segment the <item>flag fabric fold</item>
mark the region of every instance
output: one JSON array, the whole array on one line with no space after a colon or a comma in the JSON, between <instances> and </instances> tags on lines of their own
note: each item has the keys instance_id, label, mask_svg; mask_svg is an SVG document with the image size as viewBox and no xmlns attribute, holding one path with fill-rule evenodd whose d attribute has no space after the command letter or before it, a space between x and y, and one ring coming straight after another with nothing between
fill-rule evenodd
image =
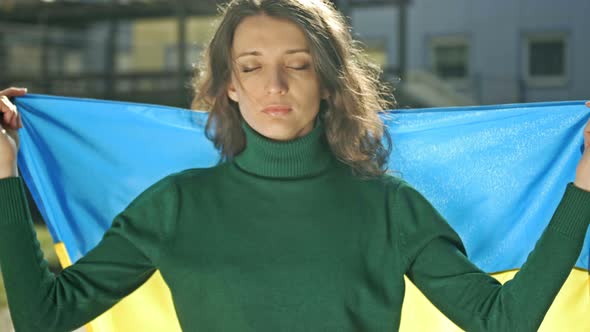
<instances>
[{"instance_id":1,"label":"flag fabric fold","mask_svg":"<svg viewBox=\"0 0 590 332\"><path fill-rule=\"evenodd\" d=\"M389 167L392 173L405 179L426 196L462 237L471 260L491 275L513 271L520 267L548 222L563 193L566 183L573 181L576 165L582 155L582 131L590 112L581 101L383 111L386 127L394 141ZM214 166L220 157L203 133L208 113L154 105L29 94L15 99L25 126L20 131L19 165L23 177L55 241L65 247L64 254L74 262L95 245L116 215L147 187L168 174L189 168ZM590 313L590 305L587 274L590 250L590 231L574 270L585 276L573 282L577 289L568 305L575 305L581 317ZM94 324L95 331L124 331L119 324ZM171 305L171 299L157 300L170 295L158 290L151 310L158 311L160 300ZM165 314L168 319L175 314L169 307ZM155 325L148 323L146 328L152 331ZM411 317L401 321L408 326ZM119 317L130 318L128 311ZM141 313L142 308L131 309Z\"/></svg>"}]
</instances>

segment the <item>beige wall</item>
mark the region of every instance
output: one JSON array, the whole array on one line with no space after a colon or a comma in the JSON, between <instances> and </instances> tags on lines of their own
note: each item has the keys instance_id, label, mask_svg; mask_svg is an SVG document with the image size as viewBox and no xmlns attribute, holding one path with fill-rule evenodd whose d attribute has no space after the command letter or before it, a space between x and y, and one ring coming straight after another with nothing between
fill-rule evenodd
<instances>
[{"instance_id":1,"label":"beige wall","mask_svg":"<svg viewBox=\"0 0 590 332\"><path fill-rule=\"evenodd\" d=\"M120 55L119 64L119 68L123 71L127 70L134 71L159 71L166 67L166 54L171 52L173 57L176 54L174 49L177 44L177 21L172 18L168 19L159 19L139 20L134 23L132 29L132 47L129 53ZM193 63L197 61L198 52L208 41L214 31L214 17L209 17L200 16L187 18L187 49L189 49L187 62ZM167 57L171 57L170 53Z\"/></svg>"}]
</instances>

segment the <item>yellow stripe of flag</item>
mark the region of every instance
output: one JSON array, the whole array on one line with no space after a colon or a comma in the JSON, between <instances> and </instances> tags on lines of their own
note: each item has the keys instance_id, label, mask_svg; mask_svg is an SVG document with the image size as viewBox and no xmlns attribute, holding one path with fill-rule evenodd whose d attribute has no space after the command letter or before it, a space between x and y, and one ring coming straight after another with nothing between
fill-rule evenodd
<instances>
[{"instance_id":1,"label":"yellow stripe of flag","mask_svg":"<svg viewBox=\"0 0 590 332\"><path fill-rule=\"evenodd\" d=\"M86 325L87 332L114 332L133 331L156 332L165 331L170 332L181 331L174 309L170 292L158 271L143 286L117 304L113 308ZM576 268L572 271L546 316L539 330L540 332L567 331L590 331L590 276L586 270ZM437 331L454 332L462 331L434 307L408 279L406 279L406 291L402 313L400 331L405 332L424 331L422 332ZM63 243L56 243L55 249L60 262L64 268L72 264ZM503 283L513 278L517 270L493 274L496 279Z\"/></svg>"}]
</instances>

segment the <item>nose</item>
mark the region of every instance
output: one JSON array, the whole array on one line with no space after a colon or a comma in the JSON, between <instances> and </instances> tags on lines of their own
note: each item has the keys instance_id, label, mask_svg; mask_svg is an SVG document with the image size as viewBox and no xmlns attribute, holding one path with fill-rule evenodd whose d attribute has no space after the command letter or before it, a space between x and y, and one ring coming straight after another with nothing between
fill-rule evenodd
<instances>
[{"instance_id":1,"label":"nose","mask_svg":"<svg viewBox=\"0 0 590 332\"><path fill-rule=\"evenodd\" d=\"M268 73L267 84L266 89L268 94L275 94L284 95L288 90L288 84L285 72L280 68L274 68Z\"/></svg>"}]
</instances>

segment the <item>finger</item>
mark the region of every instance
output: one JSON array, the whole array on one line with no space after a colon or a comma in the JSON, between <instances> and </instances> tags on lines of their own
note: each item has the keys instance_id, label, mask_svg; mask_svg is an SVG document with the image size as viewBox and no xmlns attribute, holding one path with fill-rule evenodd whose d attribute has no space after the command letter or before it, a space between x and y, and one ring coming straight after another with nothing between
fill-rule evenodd
<instances>
[{"instance_id":1,"label":"finger","mask_svg":"<svg viewBox=\"0 0 590 332\"><path fill-rule=\"evenodd\" d=\"M18 129L19 121L20 116L17 110L16 106L12 105L13 104L5 105L0 104L0 108L2 108L0 119L1 121L0 122L5 124L8 128L9 129Z\"/></svg>"},{"instance_id":2,"label":"finger","mask_svg":"<svg viewBox=\"0 0 590 332\"><path fill-rule=\"evenodd\" d=\"M14 115L10 122L12 130L13 129L18 129L19 116L18 111L15 111Z\"/></svg>"},{"instance_id":3,"label":"finger","mask_svg":"<svg viewBox=\"0 0 590 332\"><path fill-rule=\"evenodd\" d=\"M23 127L23 118L18 110L17 109L16 116L16 125L15 129L18 129Z\"/></svg>"},{"instance_id":4,"label":"finger","mask_svg":"<svg viewBox=\"0 0 590 332\"><path fill-rule=\"evenodd\" d=\"M16 106L9 100L7 96L0 96L0 112L7 112L13 109L16 109Z\"/></svg>"},{"instance_id":5,"label":"finger","mask_svg":"<svg viewBox=\"0 0 590 332\"><path fill-rule=\"evenodd\" d=\"M13 126L12 128L16 130L19 128L20 118L20 113L16 107L15 108L15 115L13 121Z\"/></svg>"},{"instance_id":6,"label":"finger","mask_svg":"<svg viewBox=\"0 0 590 332\"><path fill-rule=\"evenodd\" d=\"M16 130L22 127L22 120L16 106L10 102L6 96L0 96L0 123L4 123L7 129L12 129Z\"/></svg>"},{"instance_id":7,"label":"finger","mask_svg":"<svg viewBox=\"0 0 590 332\"><path fill-rule=\"evenodd\" d=\"M10 103L8 104L3 104L2 107L3 119L3 123L8 124L10 124L13 118L16 114L16 107Z\"/></svg>"},{"instance_id":8,"label":"finger","mask_svg":"<svg viewBox=\"0 0 590 332\"><path fill-rule=\"evenodd\" d=\"M12 104L8 98L9 97L4 96L0 96L0 111L3 112L7 111L10 105Z\"/></svg>"},{"instance_id":9,"label":"finger","mask_svg":"<svg viewBox=\"0 0 590 332\"><path fill-rule=\"evenodd\" d=\"M5 124L8 117L7 113L10 113L10 110L8 105L4 103L4 96L2 96L0 100L0 124Z\"/></svg>"},{"instance_id":10,"label":"finger","mask_svg":"<svg viewBox=\"0 0 590 332\"><path fill-rule=\"evenodd\" d=\"M10 97L21 96L25 95L27 92L27 88L23 88L11 87L10 88L0 91L0 95L6 96Z\"/></svg>"}]
</instances>

